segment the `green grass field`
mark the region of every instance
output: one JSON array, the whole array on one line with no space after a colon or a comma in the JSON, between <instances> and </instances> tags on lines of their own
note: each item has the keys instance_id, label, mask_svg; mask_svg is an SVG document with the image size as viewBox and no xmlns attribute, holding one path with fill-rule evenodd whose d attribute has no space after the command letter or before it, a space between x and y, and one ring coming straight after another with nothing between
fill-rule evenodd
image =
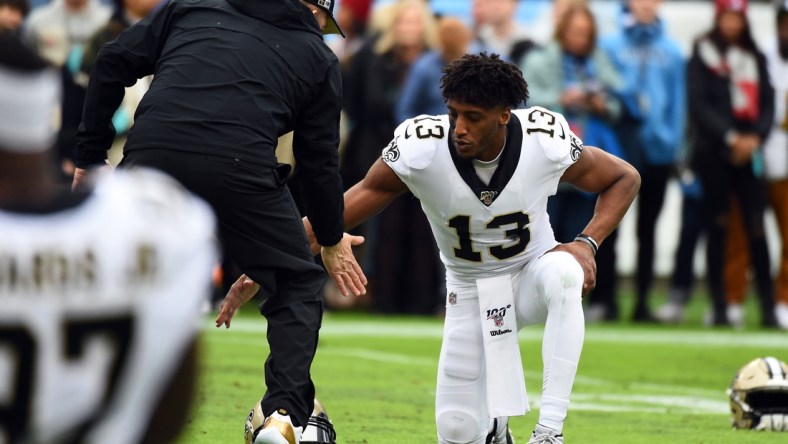
<instances>
[{"instance_id":1,"label":"green grass field","mask_svg":"<svg viewBox=\"0 0 788 444\"><path fill-rule=\"evenodd\" d=\"M788 333L749 328L739 331L728 329L707 329L700 326L706 299L698 297L692 304L687 323L682 326L639 326L627 322L587 325L586 340L564 433L567 443L635 444L646 443L788 443L788 434L731 430L729 423L728 402L725 391L737 369L754 357L771 355L788 361ZM434 318L391 317L354 313L328 313L325 318L313 371L318 397L323 401L338 433L337 443L400 444L436 443L433 415L435 378L441 337L442 320ZM179 442L186 444L242 443L245 415L263 393L263 364L266 354L265 323L250 303L228 330L212 328L207 319L202 344L202 377L191 419ZM511 418L510 425L517 443L525 444L537 418L541 380L541 327L529 327L519 332L528 391L533 411L524 417ZM748 306L748 325L757 325L756 306Z\"/></svg>"}]
</instances>

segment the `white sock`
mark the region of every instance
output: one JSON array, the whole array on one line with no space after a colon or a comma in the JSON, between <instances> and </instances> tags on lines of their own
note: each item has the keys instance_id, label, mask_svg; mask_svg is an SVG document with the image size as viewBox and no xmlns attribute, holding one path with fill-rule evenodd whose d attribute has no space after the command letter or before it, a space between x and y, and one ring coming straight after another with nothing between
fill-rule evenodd
<instances>
[{"instance_id":1,"label":"white sock","mask_svg":"<svg viewBox=\"0 0 788 444\"><path fill-rule=\"evenodd\" d=\"M583 280L582 270L577 263L568 264L564 263L553 266L566 268L557 272L553 269L548 275L538 277L545 279L543 290L547 296L548 312L545 325L542 350L543 366L543 385L539 419L538 423L556 431L560 434L566 417L570 398L584 339L584 319L581 296Z\"/></svg>"}]
</instances>

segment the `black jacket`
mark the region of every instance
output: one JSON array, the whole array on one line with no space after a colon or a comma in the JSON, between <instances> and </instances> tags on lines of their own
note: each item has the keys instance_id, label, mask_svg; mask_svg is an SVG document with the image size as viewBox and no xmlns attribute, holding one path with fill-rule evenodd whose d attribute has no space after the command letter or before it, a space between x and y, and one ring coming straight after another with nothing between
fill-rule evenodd
<instances>
[{"instance_id":1,"label":"black jacket","mask_svg":"<svg viewBox=\"0 0 788 444\"><path fill-rule=\"evenodd\" d=\"M167 4L102 48L91 74L75 156L76 166L87 167L103 161L115 135L110 119L122 100L125 86L133 85L138 78L154 73L151 88L140 103L125 148L126 152L154 148L222 156L272 167L276 165L275 150L278 136L294 130L294 153L305 183L308 215L313 222L318 240L322 245L334 245L342 237L342 187L338 172L339 117L342 93L338 60L323 41L316 21L309 10L297 0L171 0Z\"/></svg>"},{"instance_id":2,"label":"black jacket","mask_svg":"<svg viewBox=\"0 0 788 444\"><path fill-rule=\"evenodd\" d=\"M692 149L695 162L705 162L709 155L730 159L730 150L725 141L726 133L730 130L755 133L764 141L771 128L774 111L774 90L771 86L765 58L760 52L756 52L759 80L759 115L756 122L743 121L735 118L732 109L732 100L730 92L729 78L715 73L701 60L696 42L687 69L687 85L689 112L688 117L693 140Z\"/></svg>"}]
</instances>

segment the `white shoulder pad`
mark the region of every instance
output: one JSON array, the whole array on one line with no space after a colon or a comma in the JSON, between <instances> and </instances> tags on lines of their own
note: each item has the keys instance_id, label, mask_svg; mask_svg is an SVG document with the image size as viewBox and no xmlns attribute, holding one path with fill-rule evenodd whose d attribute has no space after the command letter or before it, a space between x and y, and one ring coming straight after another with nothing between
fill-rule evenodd
<instances>
[{"instance_id":1,"label":"white shoulder pad","mask_svg":"<svg viewBox=\"0 0 788 444\"><path fill-rule=\"evenodd\" d=\"M522 122L524 138L533 140L535 139L542 148L547 158L562 165L570 165L577 161L582 151L583 145L581 140L572 133L566 120L562 114L548 110L541 107L535 106L526 109L513 111Z\"/></svg>"},{"instance_id":2,"label":"white shoulder pad","mask_svg":"<svg viewBox=\"0 0 788 444\"><path fill-rule=\"evenodd\" d=\"M392 168L399 173L404 173L408 170L420 170L426 168L431 162L437 149L445 145L449 136L449 124L447 115L435 116L422 115L415 118L409 119L399 125L394 134L394 138L383 151L382 158Z\"/></svg>"}]
</instances>

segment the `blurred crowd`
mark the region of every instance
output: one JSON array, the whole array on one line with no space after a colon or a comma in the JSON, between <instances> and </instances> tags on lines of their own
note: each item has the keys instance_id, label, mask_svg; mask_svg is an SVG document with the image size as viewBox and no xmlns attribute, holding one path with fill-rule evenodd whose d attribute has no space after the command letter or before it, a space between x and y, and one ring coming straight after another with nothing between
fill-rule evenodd
<instances>
[{"instance_id":1,"label":"blurred crowd","mask_svg":"<svg viewBox=\"0 0 788 444\"><path fill-rule=\"evenodd\" d=\"M341 149L341 172L346 189L358 182L388 144L399 122L423 114L445 114L445 106L439 88L442 67L466 53L493 52L520 66L529 85L530 101L523 106L540 106L562 113L584 144L599 147L632 163L641 174L642 182L636 213L637 252L634 280L635 305L629 314L619 311L615 233L599 251L597 287L587 299L587 320L681 323L695 283L693 259L699 238L706 237L706 287L710 297L706 324L741 326L744 321L744 302L751 286L757 296L761 326L788 329L788 58L788 0L770 4L777 33L764 44L753 39L748 0L710 0L711 28L698 29L689 54L665 30L660 0L609 0L618 4L616 29L603 33L588 0L553 0L549 12L527 24L518 21L519 0L453 0L470 4L467 17L437 13L430 0L340 0L336 18L346 37L327 40L342 65L344 94ZM65 181L73 174L73 148L91 65L102 45L155 10L162 0L52 0L48 1L0 0L0 32L19 33L41 56L60 69L64 88L58 162ZM329 308L363 308L383 313L440 314L445 300L442 265L419 200L409 195L355 231L367 239L359 254L370 283L366 298L345 299L329 286L326 291ZM666 304L659 306L650 300L654 289L655 228L664 206L668 181L679 182L683 199L678 243ZM596 196L566 187L551 198L548 209L558 242L571 242L593 214ZM124 101L113 118L119 148L133 122L134 109L150 83L149 77L128 88ZM769 239L764 220L768 208L776 217L779 239ZM768 244L781 244L778 267L770 263ZM285 137L278 152L282 161L291 159ZM290 184L298 197L299 184L297 164ZM225 281L234 281L231 264L225 264Z\"/></svg>"}]
</instances>

